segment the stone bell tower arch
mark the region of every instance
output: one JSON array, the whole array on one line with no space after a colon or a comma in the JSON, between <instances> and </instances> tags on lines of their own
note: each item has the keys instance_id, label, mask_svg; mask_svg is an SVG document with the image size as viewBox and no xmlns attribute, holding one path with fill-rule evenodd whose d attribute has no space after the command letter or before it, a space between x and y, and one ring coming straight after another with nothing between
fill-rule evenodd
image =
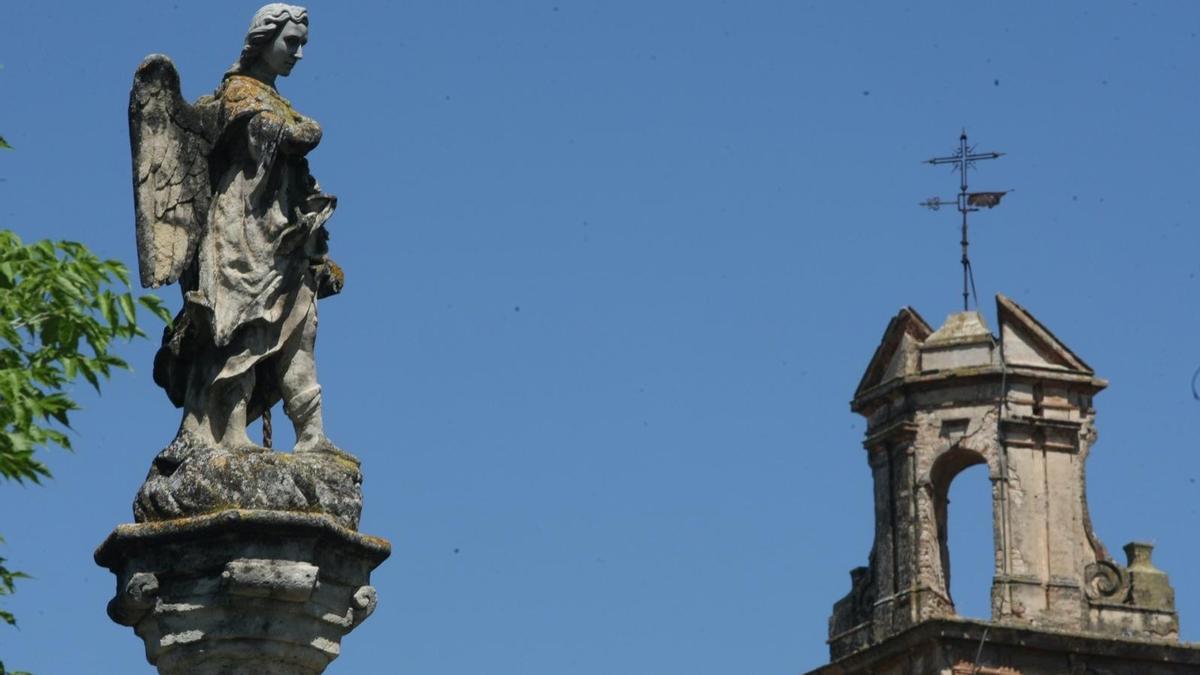
<instances>
[{"instance_id":1,"label":"stone bell tower arch","mask_svg":"<svg viewBox=\"0 0 1200 675\"><path fill-rule=\"evenodd\" d=\"M1093 660L1116 673L1199 672L1200 650L1178 647L1178 621L1167 576L1149 563L1150 545L1127 545L1128 564L1116 563L1092 530L1085 488L1085 463L1096 437L1093 399L1108 383L1019 304L999 294L996 299L999 334L994 336L979 312L954 313L935 331L913 308L903 308L890 322L855 392L850 408L868 420L864 446L874 485L875 531L867 566L851 571L852 591L835 604L828 636L833 663L817 673L952 673L956 662L986 656L1005 673L1083 673L1061 659L1085 659L1088 639L1102 652L1121 640L1153 642L1176 650L1155 655L1155 670L1145 670L1146 664L1117 668L1098 653ZM949 489L962 470L985 464L991 484L993 555L990 622L959 618L950 593ZM1076 635L1084 642L1048 639L1049 656L1025 648L1033 635ZM1172 658L1187 666L1168 668Z\"/></svg>"}]
</instances>

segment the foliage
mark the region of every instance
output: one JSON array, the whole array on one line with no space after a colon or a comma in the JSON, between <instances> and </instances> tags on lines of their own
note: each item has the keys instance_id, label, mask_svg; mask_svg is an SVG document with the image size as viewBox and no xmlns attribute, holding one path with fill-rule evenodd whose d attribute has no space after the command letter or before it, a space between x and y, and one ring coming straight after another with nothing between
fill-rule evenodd
<instances>
[{"instance_id":1,"label":"foliage","mask_svg":"<svg viewBox=\"0 0 1200 675\"><path fill-rule=\"evenodd\" d=\"M27 575L19 572L12 572L4 567L5 558L0 558L0 596L11 594L14 590L15 580L19 578L27 578ZM0 609L0 619L6 623L15 626L16 622L15 617L9 612ZM5 667L2 661L0 661L0 675L32 675L25 671L8 671Z\"/></svg>"},{"instance_id":2,"label":"foliage","mask_svg":"<svg viewBox=\"0 0 1200 675\"><path fill-rule=\"evenodd\" d=\"M11 594L14 591L16 579L29 577L21 572L12 572L4 567L4 558L0 557L0 596ZM9 612L0 609L0 620L10 625L16 625L16 618ZM1 662L0 665L0 675L4 675L5 671ZM0 541L4 541L1 537Z\"/></svg>"},{"instance_id":3,"label":"foliage","mask_svg":"<svg viewBox=\"0 0 1200 675\"><path fill-rule=\"evenodd\" d=\"M145 336L137 324L137 304L169 323L172 316L156 296L133 298L127 267L115 260L101 260L80 243L43 241L26 245L12 231L0 230L0 479L37 482L50 475L48 467L34 456L36 448L55 446L71 450L71 442L62 429L69 429L69 413L79 407L64 389L81 376L99 393L101 378L107 379L114 368L127 369L128 365L109 351L113 339ZM28 575L5 568L5 558L0 557L0 597L14 593L16 581ZM0 610L0 621L15 627L17 619L8 611ZM24 671L8 671L0 660L0 675L31 675ZM0 135L0 150L12 148ZM124 290L112 291L119 280Z\"/></svg>"},{"instance_id":4,"label":"foliage","mask_svg":"<svg viewBox=\"0 0 1200 675\"><path fill-rule=\"evenodd\" d=\"M3 662L0 662L0 675L30 675L32 674L26 671L9 671L5 669Z\"/></svg>"},{"instance_id":5,"label":"foliage","mask_svg":"<svg viewBox=\"0 0 1200 675\"><path fill-rule=\"evenodd\" d=\"M62 428L69 428L69 413L79 407L63 389L80 375L99 392L101 378L108 378L114 368L127 369L127 364L109 350L114 338L130 339L144 334L136 323L136 302L169 322L170 314L157 297L148 295L135 299L131 291L128 270L117 260L101 260L80 243L43 241L26 245L11 231L0 231L0 478L37 483L50 472L34 455L36 447L57 446L70 450L72 444ZM119 280L125 291L116 293L110 288Z\"/></svg>"},{"instance_id":6,"label":"foliage","mask_svg":"<svg viewBox=\"0 0 1200 675\"><path fill-rule=\"evenodd\" d=\"M99 392L101 379L107 379L114 369L128 369L127 364L109 350L114 340L145 336L137 323L138 304L168 322L170 314L156 296L133 297L127 268L117 260L102 260L80 243L42 241L25 245L14 232L0 229L0 479L38 483L51 472L35 455L36 449L56 446L71 450L69 412L79 409L66 388L81 377ZM12 594L16 580L27 576L7 569L0 557L0 596ZM17 622L12 614L0 609L0 620L13 626ZM23 675L6 670L0 661L0 675Z\"/></svg>"}]
</instances>

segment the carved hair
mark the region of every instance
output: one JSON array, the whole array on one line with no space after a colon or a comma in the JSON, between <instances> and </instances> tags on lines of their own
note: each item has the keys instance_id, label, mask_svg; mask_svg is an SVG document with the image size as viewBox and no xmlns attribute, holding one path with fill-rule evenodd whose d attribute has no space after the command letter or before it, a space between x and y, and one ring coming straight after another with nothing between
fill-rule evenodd
<instances>
[{"instance_id":1,"label":"carved hair","mask_svg":"<svg viewBox=\"0 0 1200 675\"><path fill-rule=\"evenodd\" d=\"M258 59L260 53L278 34L289 21L308 26L307 8L281 3L270 3L259 9L254 15L244 41L244 45L237 61L229 69L225 75L246 73Z\"/></svg>"}]
</instances>

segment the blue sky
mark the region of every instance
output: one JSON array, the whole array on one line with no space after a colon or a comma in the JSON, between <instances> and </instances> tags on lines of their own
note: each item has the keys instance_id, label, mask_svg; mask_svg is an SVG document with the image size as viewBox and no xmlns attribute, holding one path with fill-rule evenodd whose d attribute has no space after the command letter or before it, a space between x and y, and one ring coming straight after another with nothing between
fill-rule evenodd
<instances>
[{"instance_id":1,"label":"blue sky","mask_svg":"<svg viewBox=\"0 0 1200 675\"><path fill-rule=\"evenodd\" d=\"M626 2L443 2L311 2L311 44L281 93L325 128L324 142L310 157L314 173L340 200L330 246L348 276L345 293L322 303L318 359L331 437L364 460L366 505L361 529L391 539L395 554L373 577L381 595L377 614L348 637L329 673L659 674L797 673L823 664L829 607L849 589L848 569L865 563L873 525L869 474L850 397L891 315L910 304L936 326L959 305L956 214L919 209L924 197L954 195L957 176L919 161L953 150L964 126L980 149L1009 153L972 174L972 187L1017 191L974 221L972 254L983 312L995 329L993 294L1001 291L1029 309L1112 385L1097 398L1099 438L1089 465L1089 500L1098 534L1114 552L1131 539L1149 539L1176 589L1185 639L1200 640L1198 416L1188 383L1200 360L1200 233L1197 229L1199 6L1185 2ZM188 99L210 91L236 55L256 2L11 2L0 8L0 131L16 149L0 155L0 224L28 238L74 239L135 266L126 105L133 70L147 53L166 52L177 62ZM124 349L136 372L117 376L98 398L81 385L73 454L48 454L56 479L41 487L0 486L0 556L35 575L7 602L22 628L0 630L0 654L7 665L41 673L148 673L139 639L103 614L114 580L90 556L114 525L131 520L130 502L153 457L173 435L179 415L149 379L154 340ZM990 576L986 481L969 472L952 492L955 591L966 614L982 615Z\"/></svg>"}]
</instances>

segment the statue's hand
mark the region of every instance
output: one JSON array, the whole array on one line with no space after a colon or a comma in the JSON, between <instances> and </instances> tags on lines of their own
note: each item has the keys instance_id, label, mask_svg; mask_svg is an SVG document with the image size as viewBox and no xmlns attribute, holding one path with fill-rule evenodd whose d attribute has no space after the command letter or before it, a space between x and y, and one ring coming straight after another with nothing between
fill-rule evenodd
<instances>
[{"instance_id":1,"label":"statue's hand","mask_svg":"<svg viewBox=\"0 0 1200 675\"><path fill-rule=\"evenodd\" d=\"M343 269L328 257L323 256L321 263L312 267L313 273L317 282L317 297L320 299L340 293L344 286L345 277Z\"/></svg>"},{"instance_id":2,"label":"statue's hand","mask_svg":"<svg viewBox=\"0 0 1200 675\"><path fill-rule=\"evenodd\" d=\"M294 113L293 123L289 125L288 134L292 141L297 144L311 147L315 147L320 141L322 137L322 130L319 124L314 120L298 113Z\"/></svg>"}]
</instances>

